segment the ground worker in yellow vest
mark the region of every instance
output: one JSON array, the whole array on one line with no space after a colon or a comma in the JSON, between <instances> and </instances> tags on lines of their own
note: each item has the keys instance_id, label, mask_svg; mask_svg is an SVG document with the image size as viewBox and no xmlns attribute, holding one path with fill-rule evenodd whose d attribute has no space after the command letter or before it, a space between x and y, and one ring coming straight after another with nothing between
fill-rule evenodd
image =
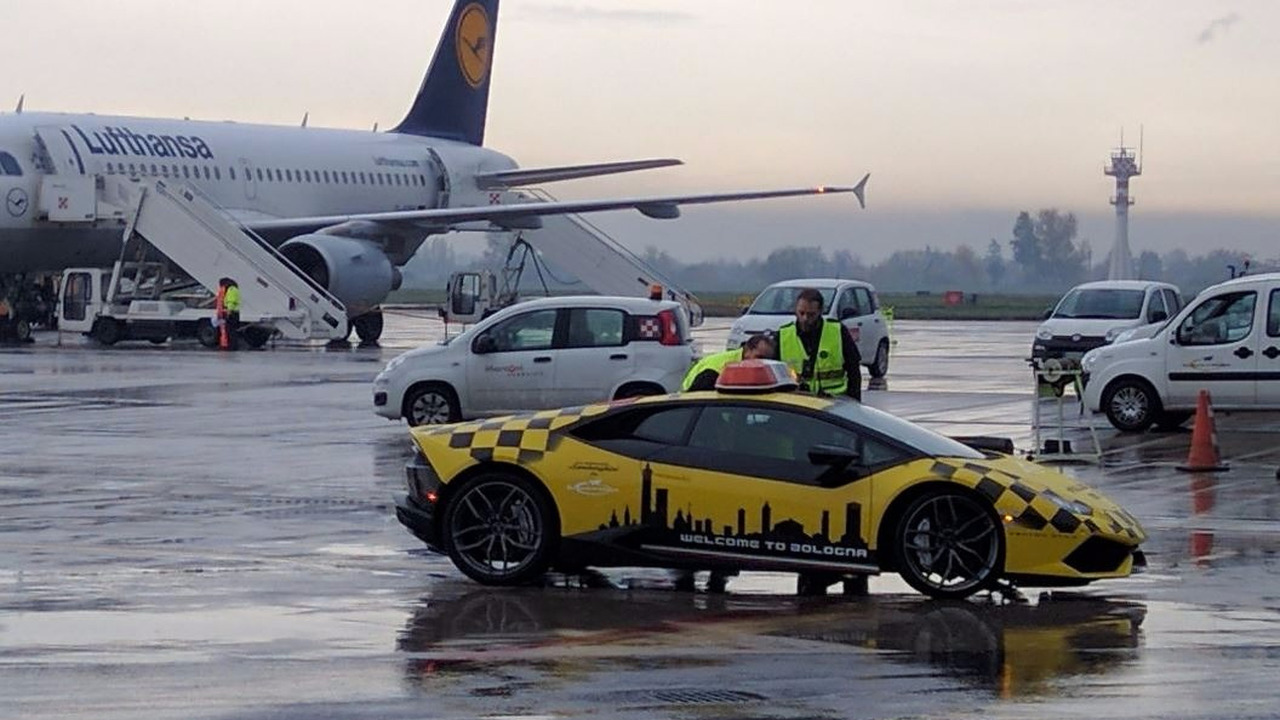
<instances>
[{"instance_id":1,"label":"ground worker in yellow vest","mask_svg":"<svg viewBox=\"0 0 1280 720\"><path fill-rule=\"evenodd\" d=\"M241 304L240 290L235 280L227 278L223 301L226 314L227 330L230 346L233 350L237 346Z\"/></svg>"},{"instance_id":2,"label":"ground worker in yellow vest","mask_svg":"<svg viewBox=\"0 0 1280 720\"><path fill-rule=\"evenodd\" d=\"M728 363L744 360L772 358L777 347L773 338L770 334L759 334L749 337L739 349L729 350L706 357L694 365L686 375L681 388L681 392L707 391L713 390L721 372Z\"/></svg>"},{"instance_id":3,"label":"ground worker in yellow vest","mask_svg":"<svg viewBox=\"0 0 1280 720\"><path fill-rule=\"evenodd\" d=\"M830 396L844 395L861 401L861 357L855 341L839 321L823 317L823 297L817 289L807 288L798 293L795 309L796 320L780 327L777 341L777 357L795 371L803 391Z\"/></svg>"}]
</instances>

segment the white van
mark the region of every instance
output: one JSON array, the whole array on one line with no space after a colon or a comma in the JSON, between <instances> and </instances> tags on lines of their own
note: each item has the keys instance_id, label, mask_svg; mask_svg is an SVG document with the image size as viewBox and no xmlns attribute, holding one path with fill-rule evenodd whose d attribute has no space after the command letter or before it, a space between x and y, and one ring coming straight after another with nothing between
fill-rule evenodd
<instances>
[{"instance_id":1,"label":"white van","mask_svg":"<svg viewBox=\"0 0 1280 720\"><path fill-rule=\"evenodd\" d=\"M795 306L799 293L806 288L814 288L822 294L825 316L840 321L853 335L863 362L872 377L878 378L887 375L889 360L889 346L888 327L880 310L874 287L869 283L853 280L825 279L798 279L776 283L764 289L731 327L726 347L731 350L739 347L748 337L765 332L776 332L782 325L795 320Z\"/></svg>"},{"instance_id":2,"label":"white van","mask_svg":"<svg viewBox=\"0 0 1280 720\"><path fill-rule=\"evenodd\" d=\"M1085 386L1084 401L1093 412L1105 412L1112 425L1123 431L1141 432L1153 424L1168 428L1180 425L1194 413L1200 389L1210 390L1214 408L1226 410L1280 410L1280 272L1234 279L1208 288L1150 338L1137 339L1092 350L1081 360Z\"/></svg>"},{"instance_id":3,"label":"white van","mask_svg":"<svg viewBox=\"0 0 1280 720\"><path fill-rule=\"evenodd\" d=\"M677 391L694 358L685 310L678 302L626 297L585 296L546 298L519 303L499 311L446 342L415 349L394 358L375 379L373 387L374 412L389 419L403 418L411 425L438 424L520 411L548 409Z\"/></svg>"},{"instance_id":4,"label":"white van","mask_svg":"<svg viewBox=\"0 0 1280 720\"><path fill-rule=\"evenodd\" d=\"M1148 281L1098 281L1081 284L1070 290L1057 304L1037 330L1032 349L1032 358L1064 358L1078 360L1088 351L1115 341L1120 334L1132 329L1165 322L1183 308L1178 288L1168 283Z\"/></svg>"}]
</instances>

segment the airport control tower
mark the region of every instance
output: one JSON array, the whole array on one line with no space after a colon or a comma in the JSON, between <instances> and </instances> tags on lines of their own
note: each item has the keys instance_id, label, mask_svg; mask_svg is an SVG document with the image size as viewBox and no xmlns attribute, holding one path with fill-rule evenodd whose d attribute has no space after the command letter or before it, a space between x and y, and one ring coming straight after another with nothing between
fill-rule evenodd
<instances>
[{"instance_id":1,"label":"airport control tower","mask_svg":"<svg viewBox=\"0 0 1280 720\"><path fill-rule=\"evenodd\" d=\"M1109 165L1103 170L1106 175L1116 177L1116 192L1109 202L1116 207L1116 228L1114 244L1110 254L1107 280L1124 280L1135 279L1134 265L1128 242L1128 209L1134 202L1129 193L1129 179L1141 174L1140 158L1131 149L1124 146L1122 132L1120 147L1111 153Z\"/></svg>"}]
</instances>

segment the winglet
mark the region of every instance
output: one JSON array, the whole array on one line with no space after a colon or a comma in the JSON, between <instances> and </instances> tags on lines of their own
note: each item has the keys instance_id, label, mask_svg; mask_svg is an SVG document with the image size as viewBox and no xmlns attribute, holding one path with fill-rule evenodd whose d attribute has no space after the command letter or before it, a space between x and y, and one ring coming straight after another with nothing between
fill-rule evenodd
<instances>
[{"instance_id":1,"label":"winglet","mask_svg":"<svg viewBox=\"0 0 1280 720\"><path fill-rule=\"evenodd\" d=\"M20 95L20 96L16 106L15 113L20 115L23 111L25 98L25 94Z\"/></svg>"},{"instance_id":2,"label":"winglet","mask_svg":"<svg viewBox=\"0 0 1280 720\"><path fill-rule=\"evenodd\" d=\"M854 187L852 190L859 202L861 208L865 210L865 187L869 179L870 174L868 172Z\"/></svg>"}]
</instances>

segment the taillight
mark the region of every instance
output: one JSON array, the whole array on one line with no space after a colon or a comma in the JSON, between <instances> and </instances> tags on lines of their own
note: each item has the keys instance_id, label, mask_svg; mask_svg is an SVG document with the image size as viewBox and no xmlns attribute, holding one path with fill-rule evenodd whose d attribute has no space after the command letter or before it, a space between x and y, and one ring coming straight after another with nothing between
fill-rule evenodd
<instances>
[{"instance_id":1,"label":"taillight","mask_svg":"<svg viewBox=\"0 0 1280 720\"><path fill-rule=\"evenodd\" d=\"M660 344L666 346L677 346L682 344L679 329L677 316L674 310L663 310L658 313L658 318L661 328Z\"/></svg>"}]
</instances>

